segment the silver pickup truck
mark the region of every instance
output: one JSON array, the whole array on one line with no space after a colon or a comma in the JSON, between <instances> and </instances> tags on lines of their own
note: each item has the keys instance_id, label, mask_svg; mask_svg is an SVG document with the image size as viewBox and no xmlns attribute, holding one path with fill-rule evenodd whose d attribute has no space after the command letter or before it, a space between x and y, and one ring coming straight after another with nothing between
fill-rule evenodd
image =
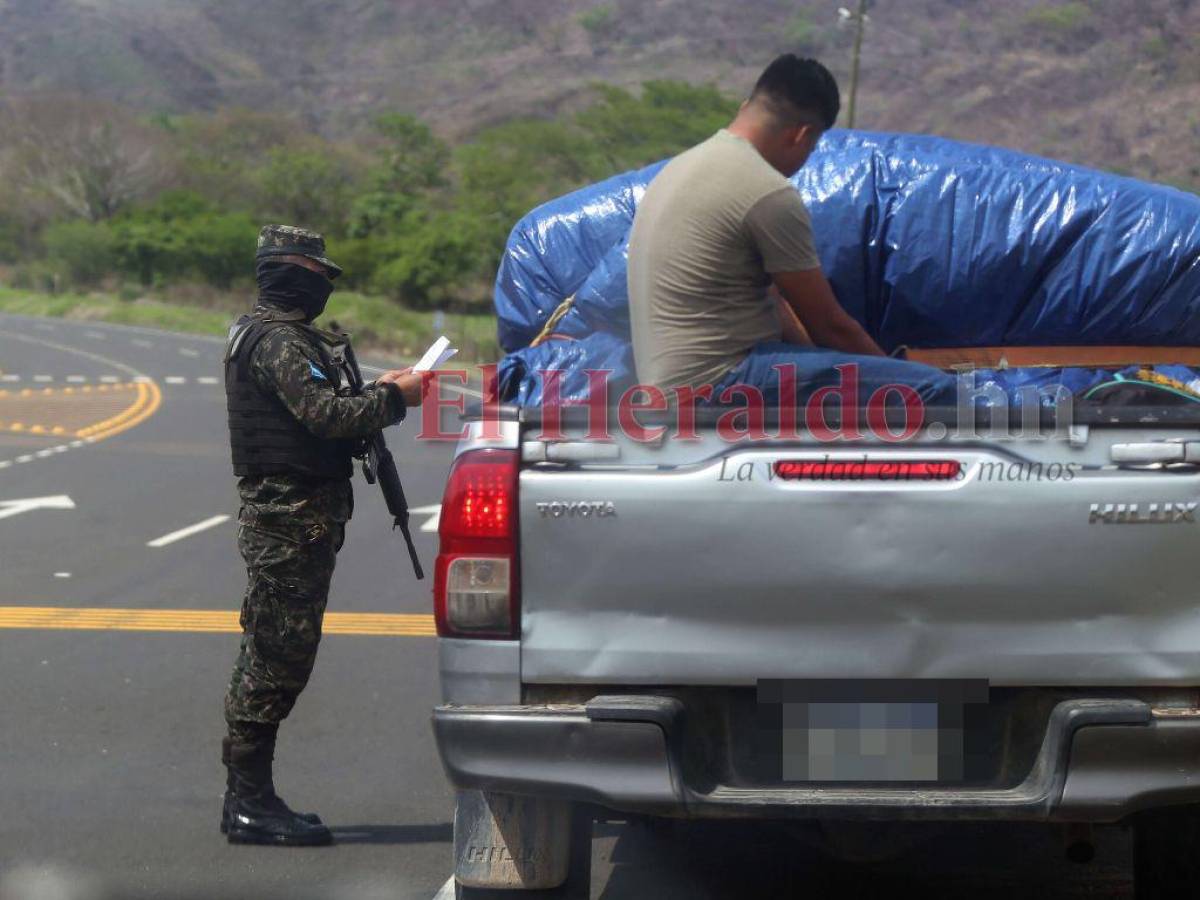
<instances>
[{"instance_id":1,"label":"silver pickup truck","mask_svg":"<svg viewBox=\"0 0 1200 900\"><path fill-rule=\"evenodd\" d=\"M550 889L566 880L585 806L653 816L810 820L821 823L998 820L1056 823L1086 836L1088 822L1132 824L1138 897L1170 895L1200 875L1200 735L1200 612L1192 579L1200 572L1200 413L1187 409L1076 407L1068 418L992 411L928 410L920 433L899 444L871 435L832 443L759 437L730 442L702 412L695 440L643 441L619 433L589 440L583 410L570 410L548 437L536 409L494 411L469 423L445 490L435 588L443 701L432 716L439 752L459 799L454 832L460 896L484 896L489 889Z\"/></svg>"}]
</instances>

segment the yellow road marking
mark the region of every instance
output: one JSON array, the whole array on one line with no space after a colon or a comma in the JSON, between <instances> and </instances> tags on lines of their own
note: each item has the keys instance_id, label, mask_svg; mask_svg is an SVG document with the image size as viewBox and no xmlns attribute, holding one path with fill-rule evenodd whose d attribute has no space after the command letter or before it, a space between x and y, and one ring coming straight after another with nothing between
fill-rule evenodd
<instances>
[{"instance_id":1,"label":"yellow road marking","mask_svg":"<svg viewBox=\"0 0 1200 900\"><path fill-rule=\"evenodd\" d=\"M0 606L0 629L72 630L172 632L241 633L238 611L218 610L174 610ZM327 612L324 618L323 632L327 634L424 637L436 635L433 617L427 614L407 614Z\"/></svg>"},{"instance_id":2,"label":"yellow road marking","mask_svg":"<svg viewBox=\"0 0 1200 900\"><path fill-rule=\"evenodd\" d=\"M146 407L136 416L131 420L125 423L118 429L112 430L100 436L100 440L133 428L147 420L158 411L162 403L162 394L157 382L149 381L145 383L151 397Z\"/></svg>"},{"instance_id":3,"label":"yellow road marking","mask_svg":"<svg viewBox=\"0 0 1200 900\"><path fill-rule=\"evenodd\" d=\"M161 390L155 382L147 380L142 382L99 386L98 390L114 394L103 404L109 407L104 413L113 413L113 401L120 404L121 400L117 395L134 392L132 402L102 420L88 424L85 416L94 409L90 402L80 405L78 400L66 398L75 394L75 388L47 389L39 393L51 396L42 402L49 405L32 408L27 404L18 408L8 404L0 409L22 417L13 421L0 423L0 431L37 434L71 435L96 441L110 437L141 424L158 410L162 401ZM55 424L32 424L22 414L31 412L60 420ZM32 391L22 390L22 396L32 395ZM89 392L92 386L86 386L82 390Z\"/></svg>"},{"instance_id":4,"label":"yellow road marking","mask_svg":"<svg viewBox=\"0 0 1200 900\"><path fill-rule=\"evenodd\" d=\"M118 425L135 415L143 408L147 401L148 397L145 384L137 384L136 389L136 397L133 403L115 415L80 429L76 433L76 437L87 437L102 432L111 427Z\"/></svg>"},{"instance_id":5,"label":"yellow road marking","mask_svg":"<svg viewBox=\"0 0 1200 900\"><path fill-rule=\"evenodd\" d=\"M89 437L96 441L102 440L135 427L155 413L161 404L162 395L158 385L152 381L136 383L137 399L131 406L117 415L77 432L77 437Z\"/></svg>"},{"instance_id":6,"label":"yellow road marking","mask_svg":"<svg viewBox=\"0 0 1200 900\"><path fill-rule=\"evenodd\" d=\"M0 421L0 431L21 432L32 434L69 434L78 438L87 438L94 441L112 437L139 425L157 412L162 405L162 391L155 382L147 381L130 384L102 385L105 390L112 390L114 394L133 390L133 401L118 413L88 425L84 421L69 425L30 424L28 419L12 421ZM88 407L77 407L63 406L52 397L52 417L55 409L63 419L78 419L88 411ZM47 388L45 394L55 394L60 397L73 394L74 389L68 388L58 390ZM19 410L11 409L7 412L33 412L24 408ZM89 390L91 385L86 385L84 390Z\"/></svg>"}]
</instances>

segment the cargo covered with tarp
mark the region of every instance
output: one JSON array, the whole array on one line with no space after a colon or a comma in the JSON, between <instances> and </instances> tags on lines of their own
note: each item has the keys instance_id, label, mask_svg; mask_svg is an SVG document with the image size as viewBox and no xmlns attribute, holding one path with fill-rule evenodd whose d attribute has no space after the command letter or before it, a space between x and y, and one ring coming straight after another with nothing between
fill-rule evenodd
<instances>
[{"instance_id":1,"label":"cargo covered with tarp","mask_svg":"<svg viewBox=\"0 0 1200 900\"><path fill-rule=\"evenodd\" d=\"M864 382L910 382L926 402L953 404L956 380L945 360L978 360L977 382L997 387L1018 403L1021 386L1061 384L1077 396L1112 381L1156 374L1186 398L1200 368L1200 196L1010 151L921 136L833 130L823 138L808 164L792 179L810 211L822 265L841 303L886 350L936 364L847 356L821 349L771 347L760 365L746 364L738 376L769 391L770 360L794 359L798 374L798 399L826 383L841 356L858 362ZM634 382L626 281L627 240L638 203L662 162L571 193L533 210L512 229L494 287L500 344L507 354L500 366L501 397L525 405L541 403L544 370L560 371L560 397L577 400L587 395L586 369L610 371L613 392ZM1007 365L1005 348L1024 348L1021 365Z\"/></svg>"}]
</instances>

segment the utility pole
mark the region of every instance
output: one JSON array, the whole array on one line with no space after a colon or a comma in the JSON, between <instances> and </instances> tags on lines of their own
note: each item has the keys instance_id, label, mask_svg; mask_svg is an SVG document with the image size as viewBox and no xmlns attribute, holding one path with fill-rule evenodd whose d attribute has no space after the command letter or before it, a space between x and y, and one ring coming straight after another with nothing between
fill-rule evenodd
<instances>
[{"instance_id":1,"label":"utility pole","mask_svg":"<svg viewBox=\"0 0 1200 900\"><path fill-rule=\"evenodd\" d=\"M853 128L855 124L861 53L866 23L869 19L867 12L870 6L870 0L858 0L857 12L852 12L844 7L838 9L841 22L854 21L856 29L853 51L850 91L847 116L847 128Z\"/></svg>"}]
</instances>

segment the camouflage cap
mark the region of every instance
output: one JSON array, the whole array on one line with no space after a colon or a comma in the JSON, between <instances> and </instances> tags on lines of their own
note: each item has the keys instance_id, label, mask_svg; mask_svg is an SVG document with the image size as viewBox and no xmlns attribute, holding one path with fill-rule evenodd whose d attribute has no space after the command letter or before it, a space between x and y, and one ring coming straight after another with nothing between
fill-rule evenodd
<instances>
[{"instance_id":1,"label":"camouflage cap","mask_svg":"<svg viewBox=\"0 0 1200 900\"><path fill-rule=\"evenodd\" d=\"M256 258L261 259L275 256L298 255L312 259L320 263L328 269L330 280L342 275L342 269L325 256L326 248L324 237L318 233L293 226L271 224L263 227L258 238Z\"/></svg>"}]
</instances>

